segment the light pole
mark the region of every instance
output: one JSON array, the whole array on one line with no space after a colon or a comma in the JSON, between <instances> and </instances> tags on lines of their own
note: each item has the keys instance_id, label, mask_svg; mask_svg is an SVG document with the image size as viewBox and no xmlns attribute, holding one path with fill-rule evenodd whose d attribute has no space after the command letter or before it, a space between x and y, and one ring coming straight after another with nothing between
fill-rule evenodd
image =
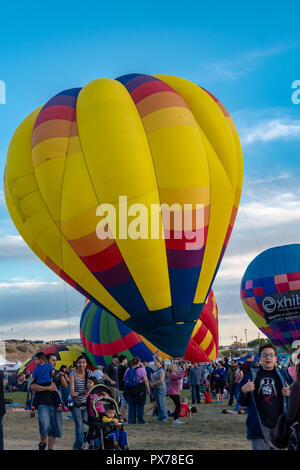
<instances>
[{"instance_id":1,"label":"light pole","mask_svg":"<svg viewBox=\"0 0 300 470\"><path fill-rule=\"evenodd\" d=\"M248 346L247 333L247 329L244 329L245 333L246 345L247 346Z\"/></svg>"}]
</instances>

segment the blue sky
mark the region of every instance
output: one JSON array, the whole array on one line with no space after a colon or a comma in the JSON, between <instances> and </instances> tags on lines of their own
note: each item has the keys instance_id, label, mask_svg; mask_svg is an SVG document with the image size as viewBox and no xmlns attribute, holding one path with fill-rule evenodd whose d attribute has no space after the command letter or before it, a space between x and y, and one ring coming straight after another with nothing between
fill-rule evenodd
<instances>
[{"instance_id":1,"label":"blue sky","mask_svg":"<svg viewBox=\"0 0 300 470\"><path fill-rule=\"evenodd\" d=\"M242 338L244 328L248 328L248 337L257 337L257 330L242 310L239 298L239 282L247 265L257 253L273 245L299 242L300 226L300 165L299 161L300 125L300 106L292 103L292 82L300 78L300 58L299 5L289 6L280 2L262 2L254 1L247 5L236 1L227 2L217 1L211 6L204 2L133 2L64 1L40 2L2 1L0 7L1 24L0 33L0 79L6 83L6 104L0 104L0 171L3 175L8 144L15 129L26 115L63 89L80 86L97 77L114 77L133 72L174 74L189 79L206 88L220 99L232 115L240 135L244 156L244 184L241 206L233 235L220 271L215 282L215 290L220 312L220 331L221 343L230 343L232 333ZM6 337L59 337L78 336L78 324L83 298L63 283L30 252L18 235L6 210L1 181L0 189L0 329Z\"/></svg>"}]
</instances>

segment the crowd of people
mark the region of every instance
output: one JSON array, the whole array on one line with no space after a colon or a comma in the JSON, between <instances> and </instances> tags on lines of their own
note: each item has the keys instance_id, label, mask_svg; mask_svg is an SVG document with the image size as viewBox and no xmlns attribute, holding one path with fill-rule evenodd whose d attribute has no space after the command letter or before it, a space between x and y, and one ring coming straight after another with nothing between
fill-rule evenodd
<instances>
[{"instance_id":1,"label":"crowd of people","mask_svg":"<svg viewBox=\"0 0 300 470\"><path fill-rule=\"evenodd\" d=\"M228 359L202 364L196 362L192 364L182 361L173 361L167 365L160 357L155 355L153 363L141 362L140 357L134 357L128 362L126 355L113 355L111 363L106 366L99 366L93 372L89 369L85 354L79 357L73 367L63 366L56 371L56 355L39 353L35 356L36 366L32 374L15 378L13 384L5 372L0 375L0 439L0 449L3 448L2 417L5 412L3 401L3 390L12 391L22 386L27 392L27 406L31 411L31 416L38 414L40 439L39 450L54 449L55 439L62 437L62 412L71 412L75 426L74 450L84 449L86 438L86 425L89 421L88 397L97 395L92 393L99 385L103 385L100 396L107 390L117 408L112 407L110 402L103 407L102 402L95 400L96 408L91 410L91 414L101 412L103 416L102 421L116 426L107 435L112 438L113 444L117 449L128 449L128 443L123 424L136 425L148 425L145 416L150 411L160 424L172 419L175 426L185 424L184 418L193 416L199 411L197 405L203 404L208 405L214 401L222 405L228 399L227 408L220 410L226 414L247 414L247 438L251 440L253 450L276 449L282 436L278 436L278 423L284 420L294 447L299 449L300 404L300 366L278 367L276 349L272 344L266 343L259 348L259 363L254 362L254 355L249 353L244 363ZM182 397L182 389L190 389L190 399L186 393ZM89 443L89 448L95 448L96 439ZM150 406L145 409L148 400Z\"/></svg>"}]
</instances>

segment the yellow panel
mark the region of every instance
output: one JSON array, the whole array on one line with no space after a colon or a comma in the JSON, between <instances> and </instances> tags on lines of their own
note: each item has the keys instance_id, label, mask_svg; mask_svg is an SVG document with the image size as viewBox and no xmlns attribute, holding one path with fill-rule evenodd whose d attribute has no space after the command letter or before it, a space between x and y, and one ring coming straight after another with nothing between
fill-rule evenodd
<instances>
[{"instance_id":1,"label":"yellow panel","mask_svg":"<svg viewBox=\"0 0 300 470\"><path fill-rule=\"evenodd\" d=\"M68 148L69 137L59 137L57 138L51 138L43 141L36 145L32 150L32 155L33 167L36 168L42 164L46 161L50 159L54 159L64 157Z\"/></svg>"},{"instance_id":2,"label":"yellow panel","mask_svg":"<svg viewBox=\"0 0 300 470\"><path fill-rule=\"evenodd\" d=\"M172 106L158 110L149 114L143 118L143 123L147 134L154 132L161 129L162 125L166 128L167 127L190 126L197 128L198 125L192 114L188 108Z\"/></svg>"},{"instance_id":3,"label":"yellow panel","mask_svg":"<svg viewBox=\"0 0 300 470\"><path fill-rule=\"evenodd\" d=\"M119 206L119 196L125 194L128 198L128 204L135 203L143 203L149 208L151 204L160 204L152 158L142 123L137 110L129 94L123 85L116 81L107 79L99 79L90 83L80 91L77 104L77 117L79 134L84 156L98 200L101 204L114 204L118 214ZM129 270L134 279L141 294L150 310L166 308L171 305L169 281L165 245L164 239L146 239L128 240L116 239L117 244ZM154 263L154 258L160 262Z\"/></svg>"},{"instance_id":4,"label":"yellow panel","mask_svg":"<svg viewBox=\"0 0 300 470\"><path fill-rule=\"evenodd\" d=\"M202 266L199 279L194 301L196 303L202 303L204 302L218 262L223 246L232 211L233 201L233 194L231 185L222 166L209 142L208 142L205 137L210 171L211 197L210 215L207 239Z\"/></svg>"},{"instance_id":5,"label":"yellow panel","mask_svg":"<svg viewBox=\"0 0 300 470\"><path fill-rule=\"evenodd\" d=\"M69 239L75 239L86 235L94 231L99 219L96 215L96 211L98 204L97 198L94 190L90 176L88 172L83 154L82 152L74 154L68 154L64 177L64 182L62 194L62 215L63 227L68 230L65 232ZM71 231L67 228L73 219L77 221L79 225L72 225ZM86 213L88 213L91 219L86 218Z\"/></svg>"},{"instance_id":6,"label":"yellow panel","mask_svg":"<svg viewBox=\"0 0 300 470\"><path fill-rule=\"evenodd\" d=\"M210 354L208 356L210 360L215 361L216 361L217 357L216 356L216 346L214 345L212 350Z\"/></svg>"},{"instance_id":7,"label":"yellow panel","mask_svg":"<svg viewBox=\"0 0 300 470\"><path fill-rule=\"evenodd\" d=\"M26 204L26 198L29 197L30 189L27 184L23 188L25 194L21 194L22 184L19 188L18 196L14 194L11 188L26 175L33 175L31 148L31 137L33 126L39 111L38 109L23 121L16 131L9 146L6 168L5 195L9 212L19 232L28 245L38 256L42 255L41 260L45 260L44 253L51 257L54 263L67 272L72 278L95 298L100 297L106 308L113 311L122 320L128 319L129 315L110 295L99 283L73 251L69 244L65 241L59 229L55 224L39 192L35 191L36 183L31 179L33 185L32 189L34 201L32 205ZM22 204L26 206L26 218L20 209Z\"/></svg>"},{"instance_id":8,"label":"yellow panel","mask_svg":"<svg viewBox=\"0 0 300 470\"><path fill-rule=\"evenodd\" d=\"M209 185L209 178L206 151L200 132L199 127L177 126L179 127L170 127L159 130L148 135L148 139L153 157L159 188L191 189Z\"/></svg>"},{"instance_id":9,"label":"yellow panel","mask_svg":"<svg viewBox=\"0 0 300 470\"><path fill-rule=\"evenodd\" d=\"M208 347L210 344L212 339L212 335L210 331L208 330L206 335L202 342L199 345L199 347L205 351Z\"/></svg>"},{"instance_id":10,"label":"yellow panel","mask_svg":"<svg viewBox=\"0 0 300 470\"><path fill-rule=\"evenodd\" d=\"M178 92L188 105L198 123L210 142L224 167L233 187L236 185L237 173L237 159L236 150L232 135L227 121L219 106L208 93L195 84L185 79L167 75L157 75L157 77L166 82Z\"/></svg>"}]
</instances>

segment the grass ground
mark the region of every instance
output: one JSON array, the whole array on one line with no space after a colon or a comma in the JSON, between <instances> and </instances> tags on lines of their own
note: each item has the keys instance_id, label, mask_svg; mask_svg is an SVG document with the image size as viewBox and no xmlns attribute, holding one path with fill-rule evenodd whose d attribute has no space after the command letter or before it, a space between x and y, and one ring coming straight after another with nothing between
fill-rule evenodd
<instances>
[{"instance_id":1,"label":"grass ground","mask_svg":"<svg viewBox=\"0 0 300 470\"><path fill-rule=\"evenodd\" d=\"M126 425L130 447L133 450L147 449L152 450L192 450L196 449L215 450L245 450L250 449L250 445L246 438L245 415L234 416L221 414L221 410L227 406L213 403L198 405L197 415L192 418L185 418L185 425L174 426L171 417L167 423L157 423L151 412L146 414L147 425ZM5 439L5 449L21 449L35 450L39 439L37 417L31 419L28 412L13 411L13 407L7 407L7 413L3 420ZM57 441L56 449L72 449L74 434L74 424L72 419L67 419L68 413L63 413L63 438ZM5 395L16 403L25 404L25 393L12 393ZM174 405L167 399L169 409L173 411ZM184 395L189 397L189 391L183 391ZM149 408L151 404L147 403L145 409Z\"/></svg>"}]
</instances>

